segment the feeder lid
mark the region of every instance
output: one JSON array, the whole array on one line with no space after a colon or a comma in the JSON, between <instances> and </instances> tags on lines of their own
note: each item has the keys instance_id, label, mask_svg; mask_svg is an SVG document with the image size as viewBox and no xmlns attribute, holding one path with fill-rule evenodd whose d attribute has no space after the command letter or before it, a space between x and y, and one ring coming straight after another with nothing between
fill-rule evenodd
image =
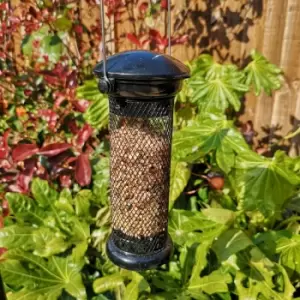
<instances>
[{"instance_id":1,"label":"feeder lid","mask_svg":"<svg viewBox=\"0 0 300 300\"><path fill-rule=\"evenodd\" d=\"M168 55L155 53L150 51L136 50L138 51L128 51L119 53L109 57L107 60L107 77L111 78L129 80L178 80L190 77L189 76L189 68L178 60ZM94 72L99 78L103 77L103 62L101 62L95 67Z\"/></svg>"}]
</instances>

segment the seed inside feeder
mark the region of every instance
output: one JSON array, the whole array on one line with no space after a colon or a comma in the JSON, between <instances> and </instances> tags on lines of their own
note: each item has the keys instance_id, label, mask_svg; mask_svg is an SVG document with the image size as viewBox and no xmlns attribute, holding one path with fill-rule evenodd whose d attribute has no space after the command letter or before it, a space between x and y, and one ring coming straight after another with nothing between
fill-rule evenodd
<instances>
[{"instance_id":1,"label":"seed inside feeder","mask_svg":"<svg viewBox=\"0 0 300 300\"><path fill-rule=\"evenodd\" d=\"M155 122L139 118L127 118L121 123L121 117L115 116L112 117L118 119L120 126L111 130L111 195L113 218L112 216L113 228L122 232L127 235L138 238L154 236L165 231L167 226L168 202L169 178L170 156L169 138L158 126L154 127Z\"/></svg>"}]
</instances>

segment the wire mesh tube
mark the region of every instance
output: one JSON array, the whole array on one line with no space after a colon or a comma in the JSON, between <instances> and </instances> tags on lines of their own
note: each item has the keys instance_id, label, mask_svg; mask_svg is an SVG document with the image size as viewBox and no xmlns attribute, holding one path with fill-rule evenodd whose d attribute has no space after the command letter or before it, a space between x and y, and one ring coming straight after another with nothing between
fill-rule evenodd
<instances>
[{"instance_id":1,"label":"wire mesh tube","mask_svg":"<svg viewBox=\"0 0 300 300\"><path fill-rule=\"evenodd\" d=\"M128 51L111 56L107 61L107 77L104 77L105 70L103 62L99 63L93 71L99 79L99 88L101 92L107 93L109 97L111 162L110 167L110 195L112 207L112 233L107 243L107 254L114 263L123 268L134 270L143 270L153 268L167 262L172 250L172 243L168 234L168 207L173 108L175 94L182 88L182 80L189 77L189 70L184 64L169 56L148 51Z\"/></svg>"},{"instance_id":2,"label":"wire mesh tube","mask_svg":"<svg viewBox=\"0 0 300 300\"><path fill-rule=\"evenodd\" d=\"M149 102L136 100L132 101L110 97L110 134L111 156L111 194L113 230L112 239L118 248L129 253L142 254L148 254L163 248L167 239L169 184L171 144L172 134L173 98Z\"/></svg>"}]
</instances>

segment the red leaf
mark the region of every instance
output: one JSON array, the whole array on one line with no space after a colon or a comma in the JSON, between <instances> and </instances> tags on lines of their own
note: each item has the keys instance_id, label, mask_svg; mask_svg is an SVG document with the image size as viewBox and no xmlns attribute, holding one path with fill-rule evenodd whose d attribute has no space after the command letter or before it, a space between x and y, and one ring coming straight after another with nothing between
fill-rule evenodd
<instances>
[{"instance_id":1,"label":"red leaf","mask_svg":"<svg viewBox=\"0 0 300 300\"><path fill-rule=\"evenodd\" d=\"M9 129L4 132L3 137L0 137L0 159L3 159L7 157L8 155L9 150L8 143L8 139L10 130Z\"/></svg>"},{"instance_id":2,"label":"red leaf","mask_svg":"<svg viewBox=\"0 0 300 300\"><path fill-rule=\"evenodd\" d=\"M86 111L90 104L90 102L86 100L82 99L80 100L76 100L72 102L72 103L76 109L78 111L82 113L84 113Z\"/></svg>"},{"instance_id":3,"label":"red leaf","mask_svg":"<svg viewBox=\"0 0 300 300\"><path fill-rule=\"evenodd\" d=\"M156 39L161 39L162 37L159 31L155 29L150 29L149 32L150 36L151 36Z\"/></svg>"},{"instance_id":4,"label":"red leaf","mask_svg":"<svg viewBox=\"0 0 300 300\"><path fill-rule=\"evenodd\" d=\"M55 75L59 77L66 77L68 72L68 68L65 66L63 66L63 64L59 62L60 63L57 63L52 71L53 75Z\"/></svg>"},{"instance_id":5,"label":"red leaf","mask_svg":"<svg viewBox=\"0 0 300 300\"><path fill-rule=\"evenodd\" d=\"M0 216L0 228L3 228L4 226L4 220L3 216ZM0 248L0 249L4 249L5 248Z\"/></svg>"},{"instance_id":6,"label":"red leaf","mask_svg":"<svg viewBox=\"0 0 300 300\"><path fill-rule=\"evenodd\" d=\"M76 141L77 146L81 149L89 138L92 135L93 131L92 127L88 124L85 124L81 130L78 133Z\"/></svg>"},{"instance_id":7,"label":"red leaf","mask_svg":"<svg viewBox=\"0 0 300 300\"><path fill-rule=\"evenodd\" d=\"M92 172L90 162L87 154L81 154L77 159L76 163L75 172L75 178L77 182L80 186L86 186L90 184L91 182L91 178Z\"/></svg>"},{"instance_id":8,"label":"red leaf","mask_svg":"<svg viewBox=\"0 0 300 300\"><path fill-rule=\"evenodd\" d=\"M188 40L188 35L183 35L176 38L174 38L173 37L172 42L173 45L178 44L183 44L187 42Z\"/></svg>"},{"instance_id":9,"label":"red leaf","mask_svg":"<svg viewBox=\"0 0 300 300\"><path fill-rule=\"evenodd\" d=\"M75 25L74 27L74 31L78 34L82 34L83 32L83 27L80 25Z\"/></svg>"},{"instance_id":10,"label":"red leaf","mask_svg":"<svg viewBox=\"0 0 300 300\"><path fill-rule=\"evenodd\" d=\"M69 157L65 162L66 165L70 165L75 164L73 163L77 161L77 157Z\"/></svg>"},{"instance_id":11,"label":"red leaf","mask_svg":"<svg viewBox=\"0 0 300 300\"><path fill-rule=\"evenodd\" d=\"M61 82L59 77L55 76L47 75L45 73L44 78L45 80L48 84L56 86L59 86Z\"/></svg>"},{"instance_id":12,"label":"red leaf","mask_svg":"<svg viewBox=\"0 0 300 300\"><path fill-rule=\"evenodd\" d=\"M8 216L10 212L9 207L8 201L7 200L3 200L2 205L2 212L4 217Z\"/></svg>"},{"instance_id":13,"label":"red leaf","mask_svg":"<svg viewBox=\"0 0 300 300\"><path fill-rule=\"evenodd\" d=\"M48 122L48 125L51 130L53 130L55 128L57 121L59 117L55 112L50 109L41 109L40 111L39 109L39 114L44 120Z\"/></svg>"},{"instance_id":14,"label":"red leaf","mask_svg":"<svg viewBox=\"0 0 300 300\"><path fill-rule=\"evenodd\" d=\"M168 7L168 0L161 0L161 8L163 9L167 9Z\"/></svg>"},{"instance_id":15,"label":"red leaf","mask_svg":"<svg viewBox=\"0 0 300 300\"><path fill-rule=\"evenodd\" d=\"M127 37L131 42L139 47L141 47L141 44L138 38L135 34L131 33L127 33Z\"/></svg>"},{"instance_id":16,"label":"red leaf","mask_svg":"<svg viewBox=\"0 0 300 300\"><path fill-rule=\"evenodd\" d=\"M35 18L37 18L38 14L34 7L30 6L29 10L29 14L30 14Z\"/></svg>"},{"instance_id":17,"label":"red leaf","mask_svg":"<svg viewBox=\"0 0 300 300\"><path fill-rule=\"evenodd\" d=\"M73 146L67 143L54 143L46 146L42 147L38 153L38 154L43 155L49 157L51 157L59 154L67 150Z\"/></svg>"},{"instance_id":18,"label":"red leaf","mask_svg":"<svg viewBox=\"0 0 300 300\"><path fill-rule=\"evenodd\" d=\"M149 33L151 37L154 41L159 50L164 50L168 45L168 40L165 36L161 36L160 32L154 29L150 29L149 32Z\"/></svg>"},{"instance_id":19,"label":"red leaf","mask_svg":"<svg viewBox=\"0 0 300 300\"><path fill-rule=\"evenodd\" d=\"M32 180L33 175L36 168L34 167L30 168L32 169L27 169L22 172L19 174L15 183L15 184L9 186L9 189L14 192L27 193L29 192L29 187L30 183Z\"/></svg>"},{"instance_id":20,"label":"red leaf","mask_svg":"<svg viewBox=\"0 0 300 300\"><path fill-rule=\"evenodd\" d=\"M33 157L24 161L24 169L26 173L27 174L31 174L32 172L32 175L36 167L37 161L38 163L38 159L37 157Z\"/></svg>"},{"instance_id":21,"label":"red leaf","mask_svg":"<svg viewBox=\"0 0 300 300\"><path fill-rule=\"evenodd\" d=\"M12 153L12 157L14 161L22 161L28 158L37 153L39 149L36 144L20 144L13 149Z\"/></svg>"},{"instance_id":22,"label":"red leaf","mask_svg":"<svg viewBox=\"0 0 300 300\"><path fill-rule=\"evenodd\" d=\"M13 184L8 186L8 191L12 192L25 194L27 192L23 191L23 189L21 187L16 184Z\"/></svg>"},{"instance_id":23,"label":"red leaf","mask_svg":"<svg viewBox=\"0 0 300 300\"><path fill-rule=\"evenodd\" d=\"M73 134L77 134L78 133L80 129L78 125L77 125L75 120L73 119L71 120L67 123L67 125L69 129Z\"/></svg>"},{"instance_id":24,"label":"red leaf","mask_svg":"<svg viewBox=\"0 0 300 300\"><path fill-rule=\"evenodd\" d=\"M32 46L37 49L38 48L40 47L40 41L39 40L35 40L32 42Z\"/></svg>"},{"instance_id":25,"label":"red leaf","mask_svg":"<svg viewBox=\"0 0 300 300\"><path fill-rule=\"evenodd\" d=\"M68 152L63 152L58 155L48 158L48 163L49 161L50 166L52 169L56 168L60 165L64 163L69 157L70 159L70 155L72 155Z\"/></svg>"},{"instance_id":26,"label":"red leaf","mask_svg":"<svg viewBox=\"0 0 300 300\"><path fill-rule=\"evenodd\" d=\"M32 91L28 89L25 89L24 91L24 95L28 97L32 94Z\"/></svg>"},{"instance_id":27,"label":"red leaf","mask_svg":"<svg viewBox=\"0 0 300 300\"><path fill-rule=\"evenodd\" d=\"M55 100L54 104L54 108L58 108L65 99L66 101L66 95L64 93L56 92L52 94L54 95L53 96Z\"/></svg>"},{"instance_id":28,"label":"red leaf","mask_svg":"<svg viewBox=\"0 0 300 300\"><path fill-rule=\"evenodd\" d=\"M17 181L16 183L11 185L8 187L9 191L14 192L25 194L29 192L29 184L31 180L32 179L28 177L23 174L22 175L20 174L17 179Z\"/></svg>"},{"instance_id":29,"label":"red leaf","mask_svg":"<svg viewBox=\"0 0 300 300\"><path fill-rule=\"evenodd\" d=\"M139 10L143 13L145 13L147 11L149 4L148 2L142 2L139 6Z\"/></svg>"},{"instance_id":30,"label":"red leaf","mask_svg":"<svg viewBox=\"0 0 300 300\"><path fill-rule=\"evenodd\" d=\"M1 11L5 11L9 9L8 3L6 2L2 2L4 3L0 3L0 9Z\"/></svg>"},{"instance_id":31,"label":"red leaf","mask_svg":"<svg viewBox=\"0 0 300 300\"><path fill-rule=\"evenodd\" d=\"M76 87L77 87L77 73L75 70L73 71L67 76L66 81L66 87L72 89Z\"/></svg>"}]
</instances>

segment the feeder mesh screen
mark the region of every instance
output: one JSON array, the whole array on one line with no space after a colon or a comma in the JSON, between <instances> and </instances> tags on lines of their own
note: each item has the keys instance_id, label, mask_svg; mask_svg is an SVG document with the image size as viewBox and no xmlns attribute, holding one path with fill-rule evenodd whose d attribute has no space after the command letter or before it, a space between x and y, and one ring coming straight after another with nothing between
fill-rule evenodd
<instances>
[{"instance_id":1,"label":"feeder mesh screen","mask_svg":"<svg viewBox=\"0 0 300 300\"><path fill-rule=\"evenodd\" d=\"M110 98L110 130L111 164L110 168L111 186L112 220L114 232L119 244L121 239L127 240L127 251L146 252L156 249L151 249L156 240L165 240L167 231L169 186L171 140L172 136L172 101L168 100L161 105L157 102L132 102L120 108L117 99ZM144 248L139 250L133 245L140 240L145 242ZM159 241L154 248L162 246ZM128 238L133 244L130 248Z\"/></svg>"}]
</instances>

